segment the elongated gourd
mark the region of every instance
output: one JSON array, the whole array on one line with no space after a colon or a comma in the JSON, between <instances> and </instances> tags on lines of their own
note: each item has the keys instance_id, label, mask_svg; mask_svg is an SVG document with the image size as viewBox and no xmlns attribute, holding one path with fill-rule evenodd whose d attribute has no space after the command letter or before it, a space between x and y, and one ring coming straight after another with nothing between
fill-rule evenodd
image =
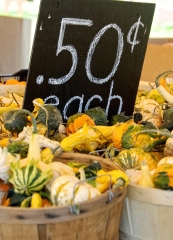
<instances>
[{"instance_id":1,"label":"elongated gourd","mask_svg":"<svg viewBox=\"0 0 173 240\"><path fill-rule=\"evenodd\" d=\"M173 103L173 95L172 95L168 92L167 91L164 87L160 85L160 86L157 87L158 92L161 94L168 103Z\"/></svg>"},{"instance_id":2,"label":"elongated gourd","mask_svg":"<svg viewBox=\"0 0 173 240\"><path fill-rule=\"evenodd\" d=\"M31 116L31 118L33 123L33 131L30 137L30 142L28 151L27 158L16 162L12 162L10 165L12 173L11 178L10 176L9 182L13 184L14 188L14 191L21 194L31 195L33 193L38 191L42 189L47 182L51 179L53 174L52 169L48 165L41 161L40 149L38 136L37 131L35 118L33 116L28 110L24 109L18 112L22 111Z\"/></svg>"},{"instance_id":3,"label":"elongated gourd","mask_svg":"<svg viewBox=\"0 0 173 240\"><path fill-rule=\"evenodd\" d=\"M31 198L31 208L40 208L42 205L42 199L39 193L35 192L35 194L34 192Z\"/></svg>"},{"instance_id":4,"label":"elongated gourd","mask_svg":"<svg viewBox=\"0 0 173 240\"><path fill-rule=\"evenodd\" d=\"M150 188L154 188L154 185L151 174L150 175L150 170L148 164L147 165L145 161L144 160L141 164L142 176L140 180L139 181L138 185L144 187Z\"/></svg>"}]
</instances>

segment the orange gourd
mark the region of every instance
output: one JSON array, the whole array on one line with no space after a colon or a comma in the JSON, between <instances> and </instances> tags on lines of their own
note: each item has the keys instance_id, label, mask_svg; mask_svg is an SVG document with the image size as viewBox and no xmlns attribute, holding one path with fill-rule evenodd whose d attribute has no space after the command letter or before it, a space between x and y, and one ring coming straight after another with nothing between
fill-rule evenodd
<instances>
[{"instance_id":1,"label":"orange gourd","mask_svg":"<svg viewBox=\"0 0 173 240\"><path fill-rule=\"evenodd\" d=\"M95 126L95 124L93 120L86 114L80 113L82 114L76 114L72 116L68 119L66 129L67 135L75 133L77 131L84 126L85 123L88 126Z\"/></svg>"},{"instance_id":2,"label":"orange gourd","mask_svg":"<svg viewBox=\"0 0 173 240\"><path fill-rule=\"evenodd\" d=\"M136 125L136 123L131 119L126 122L116 124L116 127L114 132L112 136L113 146L116 148L120 149L122 147L121 143L121 139L123 134L127 129L130 125Z\"/></svg>"},{"instance_id":3,"label":"orange gourd","mask_svg":"<svg viewBox=\"0 0 173 240\"><path fill-rule=\"evenodd\" d=\"M51 207L52 206L51 202L47 199L46 198L42 198L42 206L40 207Z\"/></svg>"},{"instance_id":4,"label":"orange gourd","mask_svg":"<svg viewBox=\"0 0 173 240\"><path fill-rule=\"evenodd\" d=\"M18 85L26 85L26 81L21 81L16 84Z\"/></svg>"},{"instance_id":5,"label":"orange gourd","mask_svg":"<svg viewBox=\"0 0 173 240\"><path fill-rule=\"evenodd\" d=\"M12 79L8 79L5 83L7 85L14 85L19 83L20 82L16 79L10 78Z\"/></svg>"}]
</instances>

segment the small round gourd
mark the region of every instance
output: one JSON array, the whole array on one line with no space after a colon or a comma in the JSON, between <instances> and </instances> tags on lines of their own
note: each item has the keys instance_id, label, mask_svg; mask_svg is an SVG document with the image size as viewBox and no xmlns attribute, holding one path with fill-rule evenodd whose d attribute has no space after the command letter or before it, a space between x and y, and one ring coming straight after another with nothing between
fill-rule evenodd
<instances>
[{"instance_id":1,"label":"small round gourd","mask_svg":"<svg viewBox=\"0 0 173 240\"><path fill-rule=\"evenodd\" d=\"M127 169L134 169L132 168L140 169L140 165L143 160L145 160L148 165L150 169L151 170L155 169L157 165L157 161L148 153L143 151L142 149L138 148L132 148L130 149L125 149L121 151L115 159L115 161L119 163L122 168L126 170Z\"/></svg>"},{"instance_id":2,"label":"small round gourd","mask_svg":"<svg viewBox=\"0 0 173 240\"><path fill-rule=\"evenodd\" d=\"M27 127L28 121L27 114L21 110L13 110L6 112L2 114L2 121L3 119L5 129L6 129L12 133L17 133L17 134L21 132L22 132L23 129L26 125Z\"/></svg>"},{"instance_id":3,"label":"small round gourd","mask_svg":"<svg viewBox=\"0 0 173 240\"><path fill-rule=\"evenodd\" d=\"M51 188L51 199L54 205L60 206L71 205L75 202L77 204L81 202L86 201L92 198L99 196L100 194L99 190L94 187L93 186L86 182L80 182L80 180L76 177L74 176L64 175L59 177L52 183Z\"/></svg>"},{"instance_id":4,"label":"small round gourd","mask_svg":"<svg viewBox=\"0 0 173 240\"><path fill-rule=\"evenodd\" d=\"M38 109L38 113L36 117L36 121L45 125L48 129L48 133L49 135L52 130L56 130L58 129L60 124L62 124L63 120L62 121L62 116L60 112L57 107L49 104L48 105L44 105L44 108L40 108ZM48 116L48 120L46 114L46 113L47 110ZM45 110L43 109L46 109L46 111Z\"/></svg>"},{"instance_id":5,"label":"small round gourd","mask_svg":"<svg viewBox=\"0 0 173 240\"><path fill-rule=\"evenodd\" d=\"M78 113L76 114L75 114L69 117L67 121L66 129L67 135L75 133L77 131L82 128L85 123L88 126L95 126L95 124L92 118L86 114L82 113Z\"/></svg>"},{"instance_id":6,"label":"small round gourd","mask_svg":"<svg viewBox=\"0 0 173 240\"><path fill-rule=\"evenodd\" d=\"M155 185L155 187L160 189L167 190L173 190L173 164L166 163L164 164L163 164L157 167L153 175L153 181Z\"/></svg>"},{"instance_id":7,"label":"small round gourd","mask_svg":"<svg viewBox=\"0 0 173 240\"><path fill-rule=\"evenodd\" d=\"M95 124L95 125L99 125L106 126L108 123L107 117L105 109L102 109L99 105L98 107L92 108L87 110L85 113L86 114L91 118L92 118Z\"/></svg>"}]
</instances>

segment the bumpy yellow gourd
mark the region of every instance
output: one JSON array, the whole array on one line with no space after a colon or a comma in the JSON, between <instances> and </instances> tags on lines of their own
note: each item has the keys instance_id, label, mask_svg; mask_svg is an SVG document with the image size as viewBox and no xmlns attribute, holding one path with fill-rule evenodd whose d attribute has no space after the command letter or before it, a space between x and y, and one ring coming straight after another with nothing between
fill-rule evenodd
<instances>
[{"instance_id":1,"label":"bumpy yellow gourd","mask_svg":"<svg viewBox=\"0 0 173 240\"><path fill-rule=\"evenodd\" d=\"M129 182L128 177L123 171L119 170L115 170L107 171L107 172L102 169L98 171L97 174L98 177L96 179L96 187L100 192L101 193L105 192L107 190L111 187L116 188L122 188L128 185Z\"/></svg>"},{"instance_id":2,"label":"bumpy yellow gourd","mask_svg":"<svg viewBox=\"0 0 173 240\"><path fill-rule=\"evenodd\" d=\"M73 149L82 145L83 149L91 151L95 151L99 146L99 148L104 144L110 141L112 141L111 138L116 128L116 126L87 126L85 123L83 127L83 128L73 134L70 135L62 140L60 144L61 148L65 151L70 152L68 151L73 151Z\"/></svg>"},{"instance_id":3,"label":"bumpy yellow gourd","mask_svg":"<svg viewBox=\"0 0 173 240\"><path fill-rule=\"evenodd\" d=\"M54 155L51 149L49 148L44 148L41 152L41 161L42 161L47 164L51 163L54 158Z\"/></svg>"}]
</instances>

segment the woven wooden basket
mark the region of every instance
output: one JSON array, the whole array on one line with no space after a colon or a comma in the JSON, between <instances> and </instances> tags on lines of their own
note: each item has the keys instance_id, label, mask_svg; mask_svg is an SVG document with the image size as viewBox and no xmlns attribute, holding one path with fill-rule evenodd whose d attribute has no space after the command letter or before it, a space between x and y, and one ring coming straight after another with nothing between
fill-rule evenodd
<instances>
[{"instance_id":1,"label":"woven wooden basket","mask_svg":"<svg viewBox=\"0 0 173 240\"><path fill-rule=\"evenodd\" d=\"M99 196L88 201L86 201L80 204L80 214L74 214L70 212L69 207L51 207L36 209L13 207L0 207L0 240L85 240L119 240L119 228L122 209L123 201L126 195L127 190L125 189L118 189L110 190L114 197L110 200L109 191ZM72 161L88 164L98 161L104 170L120 169L111 160L85 154L71 153L64 153L55 159L55 161L67 162Z\"/></svg>"}]
</instances>

